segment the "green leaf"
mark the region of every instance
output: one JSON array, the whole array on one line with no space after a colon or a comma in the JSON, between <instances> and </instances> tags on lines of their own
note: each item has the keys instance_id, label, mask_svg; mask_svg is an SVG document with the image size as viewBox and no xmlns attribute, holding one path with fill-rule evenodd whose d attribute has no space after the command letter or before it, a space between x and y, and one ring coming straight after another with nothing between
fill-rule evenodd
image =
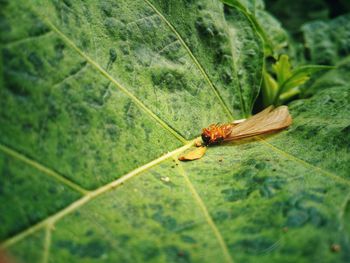
<instances>
[{"instance_id":1,"label":"green leaf","mask_svg":"<svg viewBox=\"0 0 350 263\"><path fill-rule=\"evenodd\" d=\"M200 129L210 123L228 121L233 117L238 118L250 111L261 81L263 45L250 20L241 9L229 8L215 1L112 1L22 1L1 2L1 26L0 153L0 230L1 249L10 254L19 262L314 262L349 262L349 160L349 82L325 89L318 89L312 98L293 102L290 107L294 122L289 129L272 136L208 148L206 156L196 162L178 163L177 156L192 146L192 139L199 135ZM342 248L336 253L331 250L333 244ZM232 80L222 76L226 69Z\"/></svg>"},{"instance_id":2,"label":"green leaf","mask_svg":"<svg viewBox=\"0 0 350 263\"><path fill-rule=\"evenodd\" d=\"M349 34L350 28L350 14L345 14L347 15L340 16L332 20L324 21L314 21L306 24L302 27L302 31L304 36L305 42L306 52L309 56L310 61L316 64L333 65L344 58L350 54L350 38Z\"/></svg>"},{"instance_id":3,"label":"green leaf","mask_svg":"<svg viewBox=\"0 0 350 263\"><path fill-rule=\"evenodd\" d=\"M270 105L278 105L282 103L299 94L300 90L299 86L303 84L310 79L311 75L319 71L332 69L335 68L331 66L315 65L310 65L300 66L292 70L288 55L283 54L279 58L276 63L271 66L276 76L277 81L264 69L263 75L264 79L262 89L262 93L263 105L266 107Z\"/></svg>"},{"instance_id":4,"label":"green leaf","mask_svg":"<svg viewBox=\"0 0 350 263\"><path fill-rule=\"evenodd\" d=\"M286 55L281 55L278 60L272 67L274 70L276 74L277 80L280 87L286 80L290 78L292 74L291 65L289 62L289 57Z\"/></svg>"},{"instance_id":5,"label":"green leaf","mask_svg":"<svg viewBox=\"0 0 350 263\"><path fill-rule=\"evenodd\" d=\"M306 65L304 66L300 66L294 69L290 77L283 82L281 89L281 93L286 92L290 90L295 87L299 86L306 82L310 77L313 74L319 71L332 69L335 68L331 66L315 65Z\"/></svg>"},{"instance_id":6,"label":"green leaf","mask_svg":"<svg viewBox=\"0 0 350 263\"><path fill-rule=\"evenodd\" d=\"M275 19L272 15L265 11L263 1L257 0L220 0L225 4L239 8L252 22L256 30L260 35L264 41L265 47L265 56L270 56L278 57L278 54L283 53L288 44L288 35L286 31L282 28L280 22Z\"/></svg>"},{"instance_id":7,"label":"green leaf","mask_svg":"<svg viewBox=\"0 0 350 263\"><path fill-rule=\"evenodd\" d=\"M273 67L276 73L279 85L275 96L273 104L275 105L287 100L292 97L296 95L300 92L299 86L303 84L309 80L311 75L319 71L333 69L333 66L315 65L310 65L300 66L296 68L292 71L290 65L288 61L288 56L283 55L277 63Z\"/></svg>"},{"instance_id":8,"label":"green leaf","mask_svg":"<svg viewBox=\"0 0 350 263\"><path fill-rule=\"evenodd\" d=\"M268 72L264 71L263 74L263 80L262 91L263 103L266 107L273 104L274 100L275 97L278 91L278 84L276 81Z\"/></svg>"},{"instance_id":9,"label":"green leaf","mask_svg":"<svg viewBox=\"0 0 350 263\"><path fill-rule=\"evenodd\" d=\"M337 10L338 12L344 8L340 2L343 0L331 3L326 0L309 0L306 2L302 0L295 0L292 2L288 0L281 0L277 1L273 0L265 0L266 6L269 12L271 12L283 25L290 33L296 37L298 37L300 33L300 27L307 22L311 20L315 20L328 19L331 14L329 14L333 11L329 9Z\"/></svg>"},{"instance_id":10,"label":"green leaf","mask_svg":"<svg viewBox=\"0 0 350 263\"><path fill-rule=\"evenodd\" d=\"M340 86L347 85L350 81L350 76L348 73L350 70L350 56L348 56L348 57L340 61L336 65L336 70L331 70L327 71L322 75L316 78L312 84L308 85L308 87L303 89L303 95L306 96L310 96L316 93L321 90Z\"/></svg>"},{"instance_id":11,"label":"green leaf","mask_svg":"<svg viewBox=\"0 0 350 263\"><path fill-rule=\"evenodd\" d=\"M281 104L284 104L301 93L299 86L296 86L288 91L281 94L279 98L279 99L281 102ZM305 80L302 80L299 82L303 83L308 80L308 78L307 76Z\"/></svg>"},{"instance_id":12,"label":"green leaf","mask_svg":"<svg viewBox=\"0 0 350 263\"><path fill-rule=\"evenodd\" d=\"M291 50L289 45L288 47L289 37L286 31L282 27L280 22L264 9L257 9L255 15L259 24L263 29L267 37L269 43L271 47L272 51L271 55L277 58L279 54L284 53ZM265 54L268 55L270 54Z\"/></svg>"},{"instance_id":13,"label":"green leaf","mask_svg":"<svg viewBox=\"0 0 350 263\"><path fill-rule=\"evenodd\" d=\"M214 122L226 122L249 114L260 87L263 58L262 44L245 15L234 9L228 9L224 12L222 3L209 1L198 8L196 4L175 6L169 15L165 3L139 1L128 3L99 2L82 4L74 3L39 1L30 4L25 1L12 1L5 5L3 24L9 26L2 36L3 85L1 89L1 135L2 143L50 167L71 180L89 189L94 189L154 159L197 135L199 127L204 127ZM193 12L183 11L192 8ZM181 19L187 13L187 19Z\"/></svg>"}]
</instances>

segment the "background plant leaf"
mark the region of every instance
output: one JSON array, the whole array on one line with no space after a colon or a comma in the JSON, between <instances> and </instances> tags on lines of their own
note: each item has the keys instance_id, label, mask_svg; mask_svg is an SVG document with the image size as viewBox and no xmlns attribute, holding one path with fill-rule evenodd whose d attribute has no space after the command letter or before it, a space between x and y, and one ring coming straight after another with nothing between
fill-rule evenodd
<instances>
[{"instance_id":1,"label":"background plant leaf","mask_svg":"<svg viewBox=\"0 0 350 263\"><path fill-rule=\"evenodd\" d=\"M330 3L326 0L310 0L306 2L301 0L296 0L292 2L284 0L266 0L266 6L269 12L276 16L283 25L294 37L300 37L300 29L302 25L309 21L316 20L328 19L342 12L346 13L350 10L349 7L350 7L346 2L342 0Z\"/></svg>"},{"instance_id":2,"label":"background plant leaf","mask_svg":"<svg viewBox=\"0 0 350 263\"><path fill-rule=\"evenodd\" d=\"M289 61L289 57L286 55L281 55L277 62L273 65L272 66L273 69L276 75L277 80L279 85L281 86L285 81L291 77L292 73L291 65Z\"/></svg>"},{"instance_id":3,"label":"background plant leaf","mask_svg":"<svg viewBox=\"0 0 350 263\"><path fill-rule=\"evenodd\" d=\"M287 33L281 26L280 22L275 19L270 13L266 12L264 2L261 0L220 0L230 6L236 7L248 17L252 23L256 31L257 31L264 41L265 56L273 55L277 58L278 54L285 53L288 43L289 38Z\"/></svg>"},{"instance_id":4,"label":"background plant leaf","mask_svg":"<svg viewBox=\"0 0 350 263\"><path fill-rule=\"evenodd\" d=\"M269 72L263 71L263 81L262 90L263 104L267 106L272 104L278 90L278 85L277 81L268 73Z\"/></svg>"},{"instance_id":5,"label":"background plant leaf","mask_svg":"<svg viewBox=\"0 0 350 263\"><path fill-rule=\"evenodd\" d=\"M302 261L349 262L349 165L349 82L340 82L328 88L314 88L314 97L292 103L290 107L294 122L288 130L269 137L211 147L201 160L180 164L175 158L193 144L187 140L197 137L201 128L212 122L225 121L249 113L261 82L263 44L251 21L241 9L229 8L216 1L191 2L139 1L29 1L2 1L1 6L1 69L0 124L1 138L0 231L1 247L21 262L260 262ZM341 67L326 73L339 77L339 70L347 71L348 67ZM333 244L340 244L341 250L336 254L330 249ZM232 78L225 78L225 69ZM315 85L324 85L320 79Z\"/></svg>"},{"instance_id":6,"label":"background plant leaf","mask_svg":"<svg viewBox=\"0 0 350 263\"><path fill-rule=\"evenodd\" d=\"M350 38L349 34L350 26L350 14L345 14L347 15L340 16L332 20L324 21L320 20L307 23L302 28L303 33L305 41L306 51L309 56L309 60L313 63L316 64L333 65L350 54Z\"/></svg>"},{"instance_id":7,"label":"background plant leaf","mask_svg":"<svg viewBox=\"0 0 350 263\"><path fill-rule=\"evenodd\" d=\"M292 71L292 75L287 79L285 81L282 85L283 85L282 92L288 91L293 88L298 86L304 83L309 79L311 75L317 72L324 70L328 70L333 68L332 66L316 65L307 65L303 66L300 66L296 68Z\"/></svg>"}]
</instances>

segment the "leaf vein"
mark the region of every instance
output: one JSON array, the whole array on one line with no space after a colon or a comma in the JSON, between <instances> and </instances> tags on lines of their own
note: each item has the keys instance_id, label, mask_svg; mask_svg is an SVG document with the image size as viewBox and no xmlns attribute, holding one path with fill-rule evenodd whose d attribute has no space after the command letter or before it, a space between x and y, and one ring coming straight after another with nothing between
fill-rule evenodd
<instances>
[{"instance_id":1,"label":"leaf vein","mask_svg":"<svg viewBox=\"0 0 350 263\"><path fill-rule=\"evenodd\" d=\"M181 36L174 27L162 14L149 0L144 0L159 16L167 25L173 32L176 36L191 58L205 79L208 83L213 92L218 99L227 116L231 119L234 119L232 112L231 112L217 89L213 83L204 69L194 55Z\"/></svg>"},{"instance_id":2,"label":"leaf vein","mask_svg":"<svg viewBox=\"0 0 350 263\"><path fill-rule=\"evenodd\" d=\"M95 68L105 77L109 80L121 91L125 94L140 108L147 114L157 122L166 130L169 132L176 138L186 145L187 141L185 138L172 128L164 121L160 118L146 106L142 103L140 99L139 99L124 87L114 78L108 73L96 62L81 50L61 31L50 21L46 18L44 18L39 15L38 16L54 31L73 49L80 55L84 58Z\"/></svg>"},{"instance_id":3,"label":"leaf vein","mask_svg":"<svg viewBox=\"0 0 350 263\"><path fill-rule=\"evenodd\" d=\"M28 42L34 40L35 40L39 38L50 36L52 33L53 35L53 31L47 31L42 34L33 36L30 36L25 38L14 40L10 42L4 43L3 46L6 47L11 47L19 44Z\"/></svg>"},{"instance_id":4,"label":"leaf vein","mask_svg":"<svg viewBox=\"0 0 350 263\"><path fill-rule=\"evenodd\" d=\"M179 162L177 158L173 158L178 165L177 166L181 175L184 177L186 183L192 194L194 199L202 211L205 218L208 224L214 233L217 239L224 254L225 260L225 261L229 263L233 263L233 260L229 252L226 244L222 236L215 223L210 215L208 210L206 206L190 180L182 166Z\"/></svg>"},{"instance_id":5,"label":"leaf vein","mask_svg":"<svg viewBox=\"0 0 350 263\"><path fill-rule=\"evenodd\" d=\"M84 72L87 68L87 63L83 63L83 65L77 70L69 75L65 77L59 81L53 84L52 87L54 87L58 86L63 83L73 78L78 75L82 72Z\"/></svg>"},{"instance_id":6,"label":"leaf vein","mask_svg":"<svg viewBox=\"0 0 350 263\"><path fill-rule=\"evenodd\" d=\"M259 137L257 137L257 139L276 152L281 154L285 156L287 158L294 161L318 171L319 171L325 175L339 182L344 183L348 185L350 185L350 181L347 179L339 176L323 169L310 163L295 156L281 149L280 149L261 138Z\"/></svg>"},{"instance_id":7,"label":"leaf vein","mask_svg":"<svg viewBox=\"0 0 350 263\"><path fill-rule=\"evenodd\" d=\"M6 240L0 244L0 248L5 248L9 247L28 236L48 225L52 225L59 220L67 215L71 213L95 198L119 186L123 183L127 181L135 176L140 174L148 170L154 166L164 161L173 156L176 156L187 149L193 146L196 140L196 139L189 142L185 145L170 152L136 169L105 185L100 187L72 203L63 209L43 220L31 226L14 236Z\"/></svg>"},{"instance_id":8,"label":"leaf vein","mask_svg":"<svg viewBox=\"0 0 350 263\"><path fill-rule=\"evenodd\" d=\"M9 147L2 144L0 144L0 150L4 153L16 159L29 165L39 171L53 178L74 190L84 195L88 194L89 191L85 189L63 176L51 169L24 155Z\"/></svg>"},{"instance_id":9,"label":"leaf vein","mask_svg":"<svg viewBox=\"0 0 350 263\"><path fill-rule=\"evenodd\" d=\"M49 262L49 257L51 245L52 235L52 230L53 226L49 224L46 226L45 233L44 246L43 257L42 262L45 263Z\"/></svg>"}]
</instances>

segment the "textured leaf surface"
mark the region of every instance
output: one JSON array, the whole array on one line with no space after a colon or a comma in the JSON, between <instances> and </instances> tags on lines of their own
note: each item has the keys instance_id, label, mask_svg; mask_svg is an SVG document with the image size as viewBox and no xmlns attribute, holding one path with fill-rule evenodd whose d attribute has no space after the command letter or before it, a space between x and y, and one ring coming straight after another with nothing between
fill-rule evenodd
<instances>
[{"instance_id":1,"label":"textured leaf surface","mask_svg":"<svg viewBox=\"0 0 350 263\"><path fill-rule=\"evenodd\" d=\"M330 3L325 0L310 0L306 2L301 0L296 0L292 2L285 0L265 0L266 6L269 12L270 12L280 20L285 28L294 35L300 34L300 27L305 23L311 20L315 20L328 19L332 14L332 8L337 9L343 9L346 13L345 7L346 3L342 6L341 2L345 3L346 1L339 0L336 5L334 3Z\"/></svg>"},{"instance_id":2,"label":"textured leaf surface","mask_svg":"<svg viewBox=\"0 0 350 263\"><path fill-rule=\"evenodd\" d=\"M295 123L287 130L272 136L211 147L202 159L188 163L179 163L176 157L193 144L185 140L196 138L202 127L214 122L223 121L249 113L261 80L263 44L245 14L233 8L224 8L218 1L191 1L84 1L7 1L1 3L1 49L0 130L1 134L0 179L0 239L3 248L20 262L310 262L349 262L349 243L350 199L349 106L349 82L341 81L331 87L317 89L316 85L323 86L322 79L314 83L315 94L312 98L295 102L289 107ZM326 73L341 78L340 70L347 72L348 66ZM335 243L342 249L336 254L330 249Z\"/></svg>"},{"instance_id":3,"label":"textured leaf surface","mask_svg":"<svg viewBox=\"0 0 350 263\"><path fill-rule=\"evenodd\" d=\"M313 63L320 64L328 64L332 65L341 59L350 54L350 15L348 14L329 21L316 21L305 24L302 29L304 35L305 43L306 48L309 53L310 59Z\"/></svg>"},{"instance_id":4,"label":"textured leaf surface","mask_svg":"<svg viewBox=\"0 0 350 263\"><path fill-rule=\"evenodd\" d=\"M260 34L263 39L265 43L265 51L266 55L272 55L277 58L279 54L285 52L288 44L288 35L286 31L282 28L280 22L265 10L264 2L261 0L220 0L223 2L231 6L236 6L243 12L244 12L253 23L255 30Z\"/></svg>"}]
</instances>

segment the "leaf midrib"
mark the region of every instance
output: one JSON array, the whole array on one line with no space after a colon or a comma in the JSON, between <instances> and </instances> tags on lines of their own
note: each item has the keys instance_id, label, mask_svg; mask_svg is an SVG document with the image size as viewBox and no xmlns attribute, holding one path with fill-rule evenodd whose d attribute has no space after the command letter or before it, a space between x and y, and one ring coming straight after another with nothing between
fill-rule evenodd
<instances>
[{"instance_id":1,"label":"leaf midrib","mask_svg":"<svg viewBox=\"0 0 350 263\"><path fill-rule=\"evenodd\" d=\"M31 234L42 228L53 224L63 217L69 214L100 195L117 187L124 182L148 170L154 166L162 162L179 154L192 146L198 138L196 138L187 144L136 169L126 174L118 179L98 188L95 190L83 195L83 197L77 200L65 208L51 216L33 225L16 235L6 240L0 244L0 247L6 248L16 243ZM350 186L350 181L345 178L336 175L319 167L313 165L290 154L272 145L262 138L257 137L257 139L276 152L281 154L290 160L319 171L325 175L341 183L344 183ZM31 165L36 162L26 157L31 162L18 158L21 154L15 154L14 157ZM50 169L40 164L46 170L50 170ZM0 147L1 151L4 147ZM38 169L37 166L32 166L34 167ZM15 152L14 150L10 149L11 151ZM8 154L5 150L4 152Z\"/></svg>"},{"instance_id":2,"label":"leaf midrib","mask_svg":"<svg viewBox=\"0 0 350 263\"><path fill-rule=\"evenodd\" d=\"M147 171L156 165L174 156L178 155L189 148L192 147L197 139L194 139L185 145L174 150L138 168L111 182L96 189L85 194L79 199L75 201L63 209L43 220L29 227L23 231L14 236L9 238L0 244L0 248L6 248L16 243L24 238L29 235L46 226L50 224L53 225L59 220L63 217L69 214L84 205L88 202L105 193L119 186L130 179L138 175Z\"/></svg>"}]
</instances>

